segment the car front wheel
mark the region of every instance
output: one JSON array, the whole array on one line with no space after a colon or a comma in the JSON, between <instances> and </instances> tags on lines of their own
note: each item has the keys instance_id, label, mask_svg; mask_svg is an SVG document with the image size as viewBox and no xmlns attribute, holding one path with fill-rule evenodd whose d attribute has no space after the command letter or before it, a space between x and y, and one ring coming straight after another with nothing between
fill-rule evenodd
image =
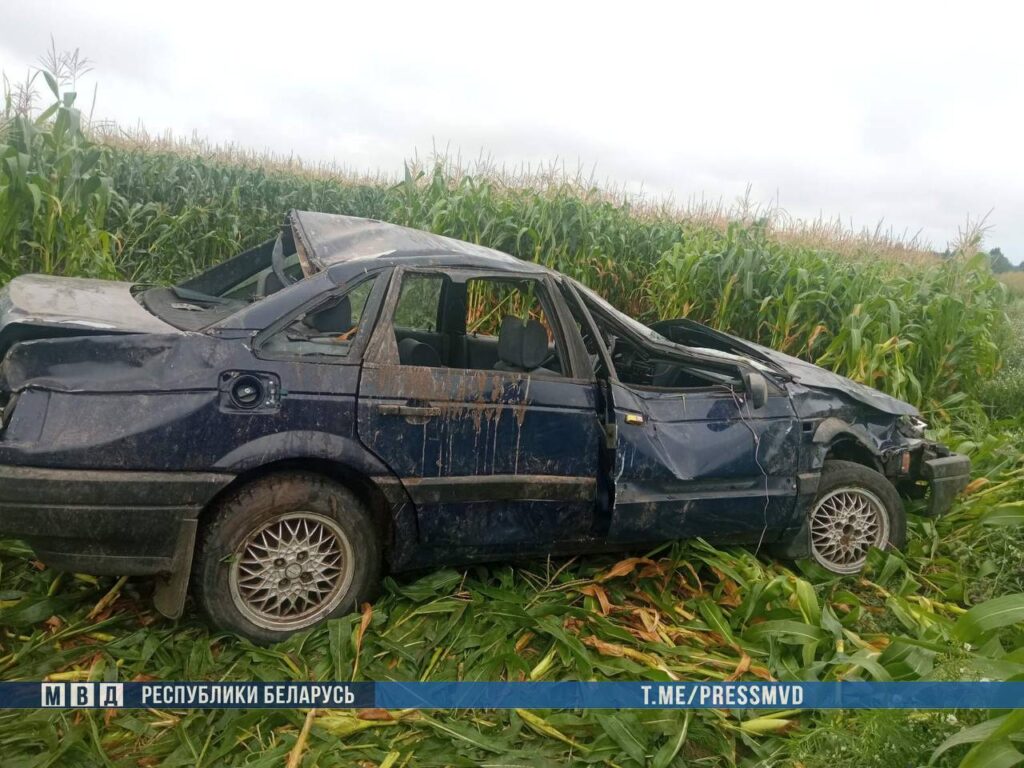
<instances>
[{"instance_id":1,"label":"car front wheel","mask_svg":"<svg viewBox=\"0 0 1024 768\"><path fill-rule=\"evenodd\" d=\"M808 521L811 554L814 560L829 571L840 574L858 573L863 567L871 548L902 548L906 539L906 520L902 502L894 486L880 473L859 464L832 459L824 464L817 496L811 508Z\"/></svg>"},{"instance_id":2,"label":"car front wheel","mask_svg":"<svg viewBox=\"0 0 1024 768\"><path fill-rule=\"evenodd\" d=\"M365 508L350 490L319 475L291 472L269 476L237 489L218 505L204 527L197 548L193 578L195 597L214 624L260 643L276 642L329 618L343 615L371 596L378 585L381 558L377 532Z\"/></svg>"}]
</instances>

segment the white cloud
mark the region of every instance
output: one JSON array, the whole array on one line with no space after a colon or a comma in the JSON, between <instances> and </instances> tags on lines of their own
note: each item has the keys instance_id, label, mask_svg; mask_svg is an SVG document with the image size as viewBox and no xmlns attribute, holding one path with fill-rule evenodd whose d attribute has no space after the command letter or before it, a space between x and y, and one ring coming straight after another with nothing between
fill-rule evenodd
<instances>
[{"instance_id":1,"label":"white cloud","mask_svg":"<svg viewBox=\"0 0 1024 768\"><path fill-rule=\"evenodd\" d=\"M403 159L441 145L472 159L482 152L505 165L562 160L597 167L597 176L681 200L702 196L733 201L751 184L756 199L775 200L796 216L839 215L858 226L873 226L882 218L896 231L918 232L941 249L966 218L991 211L989 241L1017 260L1024 258L1024 155L1018 147L1024 104L1020 98L1024 55L1015 37L1022 21L1014 6L978 3L946 9L935 3L789 4L520 3L234 4L183 2L161 6L119 3L34 2L7 9L0 35L0 67L17 76L56 38L59 47L80 47L96 67L82 91L99 82L97 115L162 129L366 169L399 172Z\"/></svg>"}]
</instances>

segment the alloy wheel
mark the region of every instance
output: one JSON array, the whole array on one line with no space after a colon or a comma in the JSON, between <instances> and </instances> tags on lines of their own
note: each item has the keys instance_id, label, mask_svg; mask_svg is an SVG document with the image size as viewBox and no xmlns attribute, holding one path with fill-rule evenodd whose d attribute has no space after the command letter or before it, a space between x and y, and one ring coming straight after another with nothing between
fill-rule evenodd
<instances>
[{"instance_id":1,"label":"alloy wheel","mask_svg":"<svg viewBox=\"0 0 1024 768\"><path fill-rule=\"evenodd\" d=\"M870 547L883 548L889 539L889 518L884 504L878 496L864 488L851 486L832 490L816 502L810 517L811 550L814 559L830 571L846 574L858 572L863 567Z\"/></svg>"},{"instance_id":2,"label":"alloy wheel","mask_svg":"<svg viewBox=\"0 0 1024 768\"><path fill-rule=\"evenodd\" d=\"M336 520L313 512L297 511L272 518L250 533L239 545L232 559L229 583L233 603L248 620L261 627L273 630L295 629L311 625L334 611L347 593L353 577L354 565L351 543Z\"/></svg>"}]
</instances>

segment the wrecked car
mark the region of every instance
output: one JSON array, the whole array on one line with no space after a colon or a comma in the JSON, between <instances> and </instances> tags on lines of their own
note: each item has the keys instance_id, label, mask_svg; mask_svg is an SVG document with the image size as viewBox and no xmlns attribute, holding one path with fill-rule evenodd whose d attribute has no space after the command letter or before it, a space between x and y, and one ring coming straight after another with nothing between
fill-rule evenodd
<instances>
[{"instance_id":1,"label":"wrecked car","mask_svg":"<svg viewBox=\"0 0 1024 768\"><path fill-rule=\"evenodd\" d=\"M968 480L969 460L924 437L924 424L913 406L807 363L682 318L641 325L571 278L494 250L373 220L293 210L276 237L171 288L26 274L0 290L0 403L0 535L22 538L52 568L97 574L144 574L156 577L155 606L169 618L181 615L188 589L216 625L266 643L347 611L372 595L382 574L450 563L638 547L687 536L769 550L788 558L809 556L835 574L856 573L872 547L901 547L907 532L901 492L941 514Z\"/></svg>"}]
</instances>

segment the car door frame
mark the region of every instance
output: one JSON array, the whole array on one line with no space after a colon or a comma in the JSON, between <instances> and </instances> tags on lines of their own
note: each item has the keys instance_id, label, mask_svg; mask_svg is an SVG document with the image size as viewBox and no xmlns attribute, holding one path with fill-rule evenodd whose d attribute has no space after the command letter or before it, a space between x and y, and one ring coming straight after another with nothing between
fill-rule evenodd
<instances>
[{"instance_id":1,"label":"car door frame","mask_svg":"<svg viewBox=\"0 0 1024 768\"><path fill-rule=\"evenodd\" d=\"M386 295L381 299L373 330L368 339L363 355L363 362L373 364L398 363L398 352L393 333L389 334L387 330L393 330L391 319L400 298L402 277L409 274L436 274L465 276L465 280L486 278L498 281L534 281L544 286L547 306L543 306L556 326L551 330L560 336L567 351L572 371L572 376L563 376L564 380L582 383L594 383L596 379L581 337L574 327L574 321L559 289L559 284L547 273L480 267L432 265L428 266L396 266L392 269Z\"/></svg>"},{"instance_id":2,"label":"car door frame","mask_svg":"<svg viewBox=\"0 0 1024 768\"><path fill-rule=\"evenodd\" d=\"M390 466L415 503L418 516L422 508L438 503L490 503L532 501L595 504L598 473L596 468L602 439L599 413L593 406L593 471L586 475L557 475L490 473L443 475L440 467L436 478L425 475L427 461L420 469L420 475L410 474L410 467L397 468L374 450L375 431L369 409L378 409L383 396L366 388L377 384L372 377L390 373L405 378L409 393L397 397L412 404L422 403L433 410L435 399L442 409L453 405L444 398L445 381L453 377L484 381L493 388L494 382L517 383L527 382L526 392L536 395L539 386L579 387L575 406L566 405L585 419L583 402L594 404L597 383L587 353L557 284L548 273L456 265L399 265L394 268L388 291L380 305L377 321L363 353L358 410L362 443ZM570 371L565 376L545 377L519 372L441 367L404 366L400 363L393 321L405 277L411 274L443 274L463 282L473 279L534 282L542 287L541 302L564 359L559 362ZM491 548L488 553L544 551L539 540L533 550L519 541L511 549ZM569 545L578 540L583 545L592 539L592 524L560 544ZM420 526L419 539L429 546L430 521ZM445 542L446 546L475 547L470 539L459 543ZM405 420L416 425L415 414ZM477 548L483 556L486 548Z\"/></svg>"}]
</instances>

